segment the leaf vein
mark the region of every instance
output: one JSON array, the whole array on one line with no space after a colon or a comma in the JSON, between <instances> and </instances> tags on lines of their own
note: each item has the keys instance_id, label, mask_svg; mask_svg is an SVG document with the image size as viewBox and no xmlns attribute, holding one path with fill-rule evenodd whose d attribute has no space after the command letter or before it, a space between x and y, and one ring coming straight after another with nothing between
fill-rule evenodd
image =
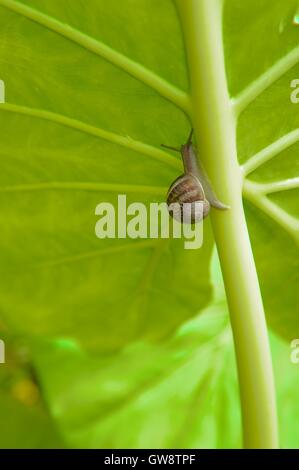
<instances>
[{"instance_id":1,"label":"leaf vein","mask_svg":"<svg viewBox=\"0 0 299 470\"><path fill-rule=\"evenodd\" d=\"M155 159L164 163L173 168L180 169L182 168L180 161L166 152L148 144L133 139L129 137L116 134L98 127L93 126L78 120L62 115L48 111L37 109L27 107L8 103L5 103L0 105L0 111L10 112L45 120L94 136L99 137L111 143L116 144Z\"/></svg>"},{"instance_id":2,"label":"leaf vein","mask_svg":"<svg viewBox=\"0 0 299 470\"><path fill-rule=\"evenodd\" d=\"M243 173L245 176L251 173L270 160L299 141L299 127L280 138L276 141L265 148L251 157L243 164L242 169Z\"/></svg>"},{"instance_id":3,"label":"leaf vein","mask_svg":"<svg viewBox=\"0 0 299 470\"><path fill-rule=\"evenodd\" d=\"M299 46L297 46L282 58L279 60L263 74L242 91L237 97L232 100L233 105L237 116L239 116L255 99L299 62Z\"/></svg>"},{"instance_id":4,"label":"leaf vein","mask_svg":"<svg viewBox=\"0 0 299 470\"><path fill-rule=\"evenodd\" d=\"M99 250L95 250L83 253L68 256L46 261L32 265L31 268L37 268L52 267L60 265L65 265L67 264L94 258L105 255L120 253L120 252L133 251L146 248L151 248L157 245L157 241L151 239L140 242L127 243L116 246L109 247Z\"/></svg>"},{"instance_id":5,"label":"leaf vein","mask_svg":"<svg viewBox=\"0 0 299 470\"><path fill-rule=\"evenodd\" d=\"M45 182L41 183L35 183L15 185L0 187L0 193L17 192L53 190L69 190L80 191L103 192L135 193L141 193L161 196L165 195L167 191L167 187L144 186L140 185L103 183L81 182Z\"/></svg>"},{"instance_id":6,"label":"leaf vein","mask_svg":"<svg viewBox=\"0 0 299 470\"><path fill-rule=\"evenodd\" d=\"M33 8L14 0L0 0L0 5L37 23L53 31L70 40L89 51L101 57L129 74L133 77L151 88L157 92L164 98L171 102L190 116L190 102L188 94L181 90L141 64L131 59L125 55L115 50L102 42L83 33L69 25L58 20Z\"/></svg>"},{"instance_id":7,"label":"leaf vein","mask_svg":"<svg viewBox=\"0 0 299 470\"><path fill-rule=\"evenodd\" d=\"M243 193L245 198L252 203L269 217L288 233L299 246L299 219L289 214L283 209L274 203L268 198L259 191L259 186L258 184L248 180L244 181Z\"/></svg>"}]
</instances>

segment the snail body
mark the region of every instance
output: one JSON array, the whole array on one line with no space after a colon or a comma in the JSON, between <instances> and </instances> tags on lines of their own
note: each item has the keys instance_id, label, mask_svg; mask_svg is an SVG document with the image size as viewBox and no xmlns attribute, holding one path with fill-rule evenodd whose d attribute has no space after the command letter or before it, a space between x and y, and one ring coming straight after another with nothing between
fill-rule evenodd
<instances>
[{"instance_id":1,"label":"snail body","mask_svg":"<svg viewBox=\"0 0 299 470\"><path fill-rule=\"evenodd\" d=\"M230 208L218 200L205 173L198 160L192 142L193 129L186 143L179 148L170 147L165 145L163 147L180 152L183 160L185 173L177 178L171 185L167 194L167 204L170 215L176 220L182 223L197 223L203 220L209 214L211 206L222 211Z\"/></svg>"}]
</instances>

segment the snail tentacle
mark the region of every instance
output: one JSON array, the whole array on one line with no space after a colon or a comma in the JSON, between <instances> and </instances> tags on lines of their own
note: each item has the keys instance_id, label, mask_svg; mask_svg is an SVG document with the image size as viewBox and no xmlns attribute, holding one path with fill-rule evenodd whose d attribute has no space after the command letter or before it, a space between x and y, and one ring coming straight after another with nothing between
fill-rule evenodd
<instances>
[{"instance_id":1,"label":"snail tentacle","mask_svg":"<svg viewBox=\"0 0 299 470\"><path fill-rule=\"evenodd\" d=\"M181 146L180 149L174 147L163 145L162 146L169 149L180 152L182 157L185 173L177 178L170 187L167 194L167 203L169 211L173 218L184 223L197 223L204 219L209 213L211 206L222 211L230 208L218 200L206 174L200 162L197 158L195 148L192 143L193 129L192 129L186 143Z\"/></svg>"}]
</instances>

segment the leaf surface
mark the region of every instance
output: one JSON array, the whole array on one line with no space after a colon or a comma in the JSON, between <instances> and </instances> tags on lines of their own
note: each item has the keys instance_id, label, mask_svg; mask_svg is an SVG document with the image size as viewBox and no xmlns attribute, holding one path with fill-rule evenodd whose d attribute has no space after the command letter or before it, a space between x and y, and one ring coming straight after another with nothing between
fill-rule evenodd
<instances>
[{"instance_id":1,"label":"leaf surface","mask_svg":"<svg viewBox=\"0 0 299 470\"><path fill-rule=\"evenodd\" d=\"M136 343L109 357L90 357L74 344L61 342L37 346L35 352L35 366L40 377L47 401L66 441L71 447L98 448L189 448L241 447L241 439L238 388L231 334L223 295L198 317L181 326L175 335L162 344Z\"/></svg>"},{"instance_id":2,"label":"leaf surface","mask_svg":"<svg viewBox=\"0 0 299 470\"><path fill-rule=\"evenodd\" d=\"M1 33L0 40L3 45L0 52L1 77L6 83L6 103L0 107L1 131L0 209L4 223L0 242L2 283L0 299L4 320L12 328L24 334L52 337L61 336L78 340L88 348L104 351L114 350L137 338L158 339L165 336L207 304L211 297L211 288L208 274L212 245L209 224L205 227L206 236L202 249L195 251L184 250L181 241L112 239L98 240L94 232L96 222L95 209L100 202L111 202L117 209L117 194L126 194L128 203L136 201L145 203L165 201L166 189L182 171L180 158L162 151L160 143L177 145L184 141L191 127L180 105L180 97L188 86L183 47L178 20L173 4L167 1L128 1L125 8L119 8L119 1L104 2L90 1L87 9L84 1L63 2L59 0L17 2L6 0L0 2Z\"/></svg>"},{"instance_id":3,"label":"leaf surface","mask_svg":"<svg viewBox=\"0 0 299 470\"><path fill-rule=\"evenodd\" d=\"M214 256L212 277L215 290L213 302L202 314L186 323L170 338L162 344L150 344L146 342L137 342L110 356L93 357L85 353L74 343L62 341L36 345L34 357L35 369L40 378L46 401L55 418L61 432L70 447L81 448L238 448L242 446L239 394L233 344L225 298L218 262ZM290 346L271 333L271 344L277 393L281 448L298 448L299 434L297 423L299 408L297 397L298 366L290 362Z\"/></svg>"},{"instance_id":4,"label":"leaf surface","mask_svg":"<svg viewBox=\"0 0 299 470\"><path fill-rule=\"evenodd\" d=\"M181 32L174 6L170 0L127 0L125 9L115 0L108 2L90 1L87 9L81 0L69 2L0 0L0 17L4 26L1 30L1 76L6 84L6 103L0 107L2 132L1 145L0 207L3 220L1 243L2 286L0 299L5 321L19 332L49 337L62 336L74 338L93 349L111 350L142 337L155 339L165 336L209 301L211 293L208 272L212 241L209 225L205 224L204 248L195 252L182 249L182 244L125 240L97 240L94 234L95 208L100 201L115 202L117 193L126 193L129 201L163 201L166 188L180 172L181 164L177 158L161 151L159 147L162 142L175 145L183 142L190 126L184 112L184 98L188 83ZM289 190L262 195L266 185L298 177L298 138L289 139L290 133L298 129L298 108L289 101L290 81L299 74L298 29L293 23L297 1L273 1L270 9L267 1L240 2L232 0L225 2L224 29L228 80L231 92L242 112L238 127L238 145L240 162L248 172L248 178L260 186L245 185L246 211L268 319L277 332L289 338L298 332L298 208L298 182ZM266 162L267 148L276 142L277 148ZM279 144L286 135L286 145Z\"/></svg>"}]
</instances>

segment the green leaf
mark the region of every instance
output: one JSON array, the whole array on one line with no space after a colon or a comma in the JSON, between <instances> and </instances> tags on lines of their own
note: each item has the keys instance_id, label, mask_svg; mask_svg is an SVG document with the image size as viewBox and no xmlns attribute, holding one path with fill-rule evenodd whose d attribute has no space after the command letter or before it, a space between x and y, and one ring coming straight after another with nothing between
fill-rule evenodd
<instances>
[{"instance_id":1,"label":"green leaf","mask_svg":"<svg viewBox=\"0 0 299 470\"><path fill-rule=\"evenodd\" d=\"M233 346L225 307L221 303L210 307L198 318L181 327L175 337L162 346L139 343L108 359L90 358L77 349L67 350L65 344L58 344L39 349L36 361L48 402L66 441L72 447L103 448L239 448L242 444L238 386L235 366ZM271 338L277 396L281 448L298 448L299 438L298 420L299 416L298 391L298 366L290 363L290 346L272 333Z\"/></svg>"},{"instance_id":2,"label":"green leaf","mask_svg":"<svg viewBox=\"0 0 299 470\"><path fill-rule=\"evenodd\" d=\"M197 320L181 328L175 337L162 346L142 343L132 345L120 353L110 358L94 359L86 357L82 352L59 349L56 344L43 351L38 350L37 363L48 402L64 437L71 447L103 448L184 448L205 447L236 447L241 445L240 420L238 406L237 381L234 370L234 357L230 343L229 327L223 329L224 317L216 307L207 311ZM61 365L57 373L57 364Z\"/></svg>"},{"instance_id":3,"label":"green leaf","mask_svg":"<svg viewBox=\"0 0 299 470\"><path fill-rule=\"evenodd\" d=\"M35 347L35 365L44 390L46 399L66 441L71 447L98 448L152 448L241 447L241 437L238 389L232 340L221 280L218 295L214 303L199 316L180 327L174 336L162 344L150 344L146 342L137 342L110 356L92 357L83 352L77 345L61 341ZM220 272L214 272L214 276L220 276Z\"/></svg>"},{"instance_id":4,"label":"green leaf","mask_svg":"<svg viewBox=\"0 0 299 470\"><path fill-rule=\"evenodd\" d=\"M76 0L70 4L58 0L19 2L7 0L0 2L1 33L0 40L5 46L0 50L1 77L6 83L6 104L0 106L1 135L0 210L4 221L0 243L1 288L0 303L5 323L22 334L50 337L62 336L78 340L88 348L105 351L117 349L136 338L158 339L164 337L207 304L212 296L208 272L212 246L209 224L206 224L204 246L198 251L183 250L182 241L138 240L98 240L94 232L96 222L95 207L102 201L112 202L117 208L117 194L127 194L128 204L133 201L145 202L164 201L167 188L182 171L182 161L159 148L161 143L178 144L186 139L190 125L182 109L186 95L176 87L187 88L187 78L181 34L176 12L171 2L141 1L126 1L126 9L120 9L118 0L108 2L90 1L87 9L84 1ZM160 47L165 37L172 37L172 41Z\"/></svg>"},{"instance_id":5,"label":"green leaf","mask_svg":"<svg viewBox=\"0 0 299 470\"><path fill-rule=\"evenodd\" d=\"M231 0L226 3L224 23L227 69L231 94L235 97L237 111L242 113L239 118L237 135L239 161L243 166L246 177L244 188L246 214L264 302L269 325L279 334L290 340L299 335L298 309L298 283L299 261L298 253L299 233L299 211L298 207L299 183L299 161L298 157L299 141L299 123L298 119L299 105L291 103L290 96L292 91L291 82L299 76L299 50L298 46L299 30L293 20L298 7L298 0L283 2L277 0L272 2L256 0L245 2ZM261 35L263 40L257 40Z\"/></svg>"},{"instance_id":6,"label":"green leaf","mask_svg":"<svg viewBox=\"0 0 299 470\"><path fill-rule=\"evenodd\" d=\"M6 103L0 110L2 129L1 197L0 202L5 225L1 239L2 267L5 272L1 301L6 321L19 331L50 336L62 335L74 337L93 348L113 349L140 336L155 338L164 336L206 304L210 296L207 272L211 249L211 238L207 228L204 247L196 253L183 251L172 243L145 245L117 240L112 242L96 240L94 233L94 207L102 200L116 202L116 192L127 192L130 200L150 201L163 199L158 187L166 188L179 172L180 162L158 149L161 142L177 144L183 141L189 126L185 117L186 105L184 92L188 87L181 32L172 2L138 1L127 0L126 9L119 9L119 2L91 2L88 9L78 0L70 8L62 2L1 0L1 20L8 26L2 29L1 75L6 83ZM252 156L298 127L297 108L289 100L290 80L298 75L297 56L298 29L292 23L297 1L274 2L270 9L266 1L242 2L231 0L226 2L224 26L228 76L232 95L237 97L237 107L243 108L250 104L240 118L238 132L239 159L248 164ZM258 193L264 187L252 187L245 183L244 195L252 202L247 211L267 311L271 326L288 338L299 330L295 313L298 228L298 210L295 200L298 189L272 195L265 200ZM295 144L252 174L252 178L260 184L298 176ZM268 31L265 42L253 41L264 28ZM292 279L281 293L279 287L282 278ZM173 39L158 47L165 36ZM266 85L259 81L262 75L267 77ZM27 321L22 322L20 304ZM195 270L199 262L201 266L201 275Z\"/></svg>"},{"instance_id":7,"label":"green leaf","mask_svg":"<svg viewBox=\"0 0 299 470\"><path fill-rule=\"evenodd\" d=\"M97 240L94 233L96 204L104 200L116 204L117 193L127 193L129 201L162 201L169 183L182 171L179 158L161 150L160 144L179 145L187 135L192 117L203 162L217 191L232 208L226 213L211 212L233 323L242 392L247 407L245 441L248 446L276 447L275 419L270 366L261 300L241 205L241 179L235 153L235 145L244 178L243 191L247 219L269 324L282 336L289 339L299 335L297 308L299 218L298 211L298 109L290 100L290 83L299 73L298 27L293 21L298 5L297 1L265 0L226 0L224 11L224 45L230 100L227 93L220 39L220 4L215 0L189 3L177 0L185 40L192 87L189 94L188 76L180 23L173 3L169 0L126 0L126 8L120 8L118 0L106 1L74 2L0 0L1 36L1 78L6 82L6 103L0 105L1 137L0 207L3 223L0 242L1 289L0 294L1 315L10 329L22 334L53 340L58 337L66 344L80 344L76 358L83 368L85 359L80 347L105 352L119 351L105 360L99 373L118 374L132 363L132 383L116 389L117 401L128 404L126 393L145 383L140 379L142 359L149 357L149 368L144 371L145 382L152 379L152 360L161 374L173 366L178 376L184 404L192 402L198 386L200 399L210 392L215 378L204 364L192 363L185 377L184 364L176 364L168 349L173 347L184 355L191 338L185 343L180 337L188 319L205 307L212 297L208 271L213 242L208 220L205 224L204 247L196 252L183 250L182 242L160 241ZM87 412L71 408L71 395L79 403L72 358L63 357L64 366L70 364L70 374L65 373L65 390L54 390L50 401L56 403L55 413L65 434L78 422L78 434L70 437L72 443L92 446L96 442L121 442L121 435L115 435L115 427L126 421L121 413L110 417L109 389L101 391L100 409L109 415L106 423L90 428L98 403ZM226 392L219 391L217 426L209 414L205 426L186 440L186 446L194 445L195 437L205 444L205 428L211 445L238 445L238 438L220 435L221 422L226 423ZM177 425L166 439L170 426L161 427L161 441L147 439L147 427L141 441L170 446L181 439L171 433L185 425L186 410L175 401L174 412ZM165 411L176 380L170 388L163 384L151 399L158 410L160 396L166 396ZM197 345L207 330L203 322L197 330L192 321ZM134 401L133 411L125 405L125 412L133 422L139 403ZM100 387L107 379L96 374L91 387ZM136 425L134 436L128 432L126 445L130 446L137 434ZM207 360L212 360L216 354L208 346ZM158 344L147 343L166 337L171 338ZM222 333L208 324L219 340ZM81 416L89 422L82 432ZM91 402L98 397L91 388ZM149 407L148 416L153 419L153 408ZM251 359L248 346L254 345ZM45 377L50 395L52 386ZM99 365L96 360L89 372Z\"/></svg>"},{"instance_id":8,"label":"green leaf","mask_svg":"<svg viewBox=\"0 0 299 470\"><path fill-rule=\"evenodd\" d=\"M66 441L73 448L238 448L242 446L238 387L233 344L223 287L215 258L213 265L213 278L216 291L214 302L201 315L181 326L173 337L161 345L138 342L111 356L93 357L85 353L75 344L60 341L36 346L35 355L35 365L49 406ZM298 366L290 362L290 346L272 334L271 340L278 399L281 446L285 448L298 448L299 436L298 422L299 408L297 397Z\"/></svg>"}]
</instances>

